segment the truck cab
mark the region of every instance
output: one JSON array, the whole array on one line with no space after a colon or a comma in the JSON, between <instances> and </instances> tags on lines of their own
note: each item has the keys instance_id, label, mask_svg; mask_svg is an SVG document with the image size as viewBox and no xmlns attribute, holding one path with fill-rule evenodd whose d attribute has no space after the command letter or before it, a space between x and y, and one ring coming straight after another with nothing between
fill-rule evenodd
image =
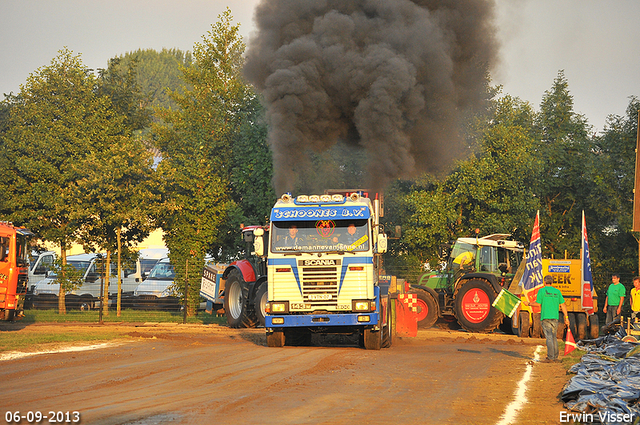
<instances>
[{"instance_id":1,"label":"truck cab","mask_svg":"<svg viewBox=\"0 0 640 425\"><path fill-rule=\"evenodd\" d=\"M332 194L292 197L286 193L272 209L267 256L268 301L266 323L268 345L276 347L289 343L305 345L314 333L359 333L361 345L368 349L380 349L388 335L387 307L382 305L382 297L378 283L379 269L379 255L385 252L387 239L378 222L378 211L369 198L362 197L355 193L348 196ZM257 247L262 243L257 239Z\"/></svg>"},{"instance_id":2,"label":"truck cab","mask_svg":"<svg viewBox=\"0 0 640 425\"><path fill-rule=\"evenodd\" d=\"M0 222L0 320L13 320L24 316L24 304L28 287L28 253L27 246L29 238L34 236L29 230L13 226L13 224L5 222Z\"/></svg>"}]
</instances>

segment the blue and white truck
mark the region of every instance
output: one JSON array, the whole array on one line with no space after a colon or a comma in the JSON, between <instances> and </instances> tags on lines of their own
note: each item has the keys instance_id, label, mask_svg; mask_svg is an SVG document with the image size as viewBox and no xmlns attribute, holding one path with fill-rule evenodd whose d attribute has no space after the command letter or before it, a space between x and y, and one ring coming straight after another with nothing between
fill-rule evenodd
<instances>
[{"instance_id":1,"label":"blue and white truck","mask_svg":"<svg viewBox=\"0 0 640 425\"><path fill-rule=\"evenodd\" d=\"M309 343L313 333L330 334L358 334L363 348L377 350L391 344L390 310L387 296L382 293L378 282L381 255L387 250L387 238L379 221L379 200L372 201L358 192L337 193L330 194L292 197L286 193L277 201L271 213L268 240L261 229L255 229L255 254L267 257L267 297L265 326L268 347L280 347L290 342L295 345Z\"/></svg>"}]
</instances>

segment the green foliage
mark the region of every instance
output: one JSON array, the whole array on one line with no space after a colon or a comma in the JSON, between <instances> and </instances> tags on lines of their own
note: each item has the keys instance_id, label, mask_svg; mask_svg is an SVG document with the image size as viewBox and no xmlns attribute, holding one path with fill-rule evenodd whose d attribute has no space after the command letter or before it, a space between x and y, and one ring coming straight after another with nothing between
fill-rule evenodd
<instances>
[{"instance_id":1,"label":"green foliage","mask_svg":"<svg viewBox=\"0 0 640 425\"><path fill-rule=\"evenodd\" d=\"M593 189L588 200L590 209L596 219L587 222L588 227L598 231L590 241L593 265L596 272L602 275L613 272L618 272L628 276L638 274L638 242L635 234L631 232L633 212L633 194L635 174L635 159L638 128L638 111L640 111L640 99L631 97L625 116L609 116L604 132L595 139L594 160L590 170ZM609 282L607 275L603 283L603 291Z\"/></svg>"},{"instance_id":2,"label":"green foliage","mask_svg":"<svg viewBox=\"0 0 640 425\"><path fill-rule=\"evenodd\" d=\"M540 154L542 162L542 171L536 191L541 201L541 234L543 246L543 255L553 258L564 258L565 251L569 258L578 258L580 247L580 228L582 210L588 208L587 201L591 187L589 176L584 171L588 170L592 148L592 142L588 136L590 128L583 116L576 114L573 110L573 99L568 90L568 83L562 71L557 76L550 91L545 92L541 105L541 110L536 120L536 128L540 135Z\"/></svg>"},{"instance_id":3,"label":"green foliage","mask_svg":"<svg viewBox=\"0 0 640 425\"><path fill-rule=\"evenodd\" d=\"M277 196L271 183L273 175L272 153L267 142L267 127L264 116L264 110L260 103L257 95L249 89L248 95L239 113L243 116L238 131L231 135L232 139L232 166L230 180L232 198L239 208L240 216L234 218L229 229L234 235L234 244L227 249L230 256L244 248L244 244L240 244L241 239L237 230L241 224L249 225L266 224L271 209Z\"/></svg>"},{"instance_id":4,"label":"green foliage","mask_svg":"<svg viewBox=\"0 0 640 425\"><path fill-rule=\"evenodd\" d=\"M65 263L61 257L57 257L53 264L52 270L56 275L56 281L60 286L62 292L68 293L80 287L84 282L83 275L85 271L76 269L73 265Z\"/></svg>"},{"instance_id":5,"label":"green foliage","mask_svg":"<svg viewBox=\"0 0 640 425\"><path fill-rule=\"evenodd\" d=\"M82 63L79 57L64 48L49 66L41 68L29 77L20 94L12 99L8 128L3 137L3 148L0 154L0 165L6 178L0 192L3 201L0 211L3 218L28 227L41 238L56 243L64 250L74 241L81 223L76 219L79 207L73 192L74 183L82 178L84 171L79 165L92 150L117 143L117 139L124 130L123 119L116 114L109 98L97 94L98 81Z\"/></svg>"},{"instance_id":6,"label":"green foliage","mask_svg":"<svg viewBox=\"0 0 640 425\"><path fill-rule=\"evenodd\" d=\"M4 201L0 209L3 216L34 231L40 239L56 243L62 250L60 311L64 312L64 293L76 286L71 280L66 284L65 252L72 242L81 241L89 252L96 248L110 252L117 250L116 235L120 233L127 247L147 236L153 225L148 205L153 205L151 155L143 142L132 137L133 132L149 124L150 117L136 83L134 67L122 68L115 59L96 78L82 63L79 57L65 49L47 66L31 75L18 96L8 98L3 109L3 125L6 129L0 154L0 168L8 177L0 192Z\"/></svg>"},{"instance_id":7,"label":"green foliage","mask_svg":"<svg viewBox=\"0 0 640 425\"><path fill-rule=\"evenodd\" d=\"M142 49L124 54L115 59L119 68L127 69L135 63L135 77L138 85L149 106L177 109L178 105L170 96L171 92L182 92L182 69L191 65L192 57L190 52L183 52L178 49L165 49L158 51L151 49Z\"/></svg>"},{"instance_id":8,"label":"green foliage","mask_svg":"<svg viewBox=\"0 0 640 425\"><path fill-rule=\"evenodd\" d=\"M253 95L240 76L243 63L242 55L245 47L239 34L239 25L233 25L231 13L227 8L200 43L195 44L193 66L183 69L186 84L184 94L174 92L171 96L180 107L179 111L165 110L160 113L165 125L155 125L156 142L162 153L163 158L158 168L166 196L164 200L165 210L160 219L165 233L165 238L176 273L176 284L183 294L187 275L189 288L189 315L193 314L198 297L200 277L206 252L218 258L236 236L231 226L240 214L229 189L232 179L233 155L233 141L237 140L242 121L246 114L239 113ZM238 174L234 180L240 181Z\"/></svg>"}]
</instances>

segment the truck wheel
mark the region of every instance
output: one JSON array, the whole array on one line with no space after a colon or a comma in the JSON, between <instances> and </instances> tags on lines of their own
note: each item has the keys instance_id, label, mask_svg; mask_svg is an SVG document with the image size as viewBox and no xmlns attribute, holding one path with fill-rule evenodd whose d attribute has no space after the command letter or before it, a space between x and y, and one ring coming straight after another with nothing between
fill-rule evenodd
<instances>
[{"instance_id":1,"label":"truck wheel","mask_svg":"<svg viewBox=\"0 0 640 425\"><path fill-rule=\"evenodd\" d=\"M577 340L577 334L578 336L577 330L576 315L573 313L569 312L568 314L571 332L575 339Z\"/></svg>"},{"instance_id":2,"label":"truck wheel","mask_svg":"<svg viewBox=\"0 0 640 425\"><path fill-rule=\"evenodd\" d=\"M390 304L387 304L386 311L386 324L381 331L383 332L382 337L381 348L390 348L392 344L392 328L393 324L391 322L391 313Z\"/></svg>"},{"instance_id":3,"label":"truck wheel","mask_svg":"<svg viewBox=\"0 0 640 425\"><path fill-rule=\"evenodd\" d=\"M87 311L93 310L94 306L93 298L92 297L82 296L80 300L80 310Z\"/></svg>"},{"instance_id":4,"label":"truck wheel","mask_svg":"<svg viewBox=\"0 0 640 425\"><path fill-rule=\"evenodd\" d=\"M575 313L576 326L577 330L576 335L576 340L582 340L587 338L587 318L585 313Z\"/></svg>"},{"instance_id":5,"label":"truck wheel","mask_svg":"<svg viewBox=\"0 0 640 425\"><path fill-rule=\"evenodd\" d=\"M416 294L417 298L418 317L417 318L418 328L429 328L434 325L438 318L438 307L436 301L430 293L420 288L412 288L409 293Z\"/></svg>"},{"instance_id":6,"label":"truck wheel","mask_svg":"<svg viewBox=\"0 0 640 425\"><path fill-rule=\"evenodd\" d=\"M268 347L283 347L285 343L285 335L283 331L281 330L277 330L266 334L267 344Z\"/></svg>"},{"instance_id":7,"label":"truck wheel","mask_svg":"<svg viewBox=\"0 0 640 425\"><path fill-rule=\"evenodd\" d=\"M540 338L544 337L542 328L541 323L541 314L539 313L533 313L533 318L532 337L535 338Z\"/></svg>"},{"instance_id":8,"label":"truck wheel","mask_svg":"<svg viewBox=\"0 0 640 425\"><path fill-rule=\"evenodd\" d=\"M265 281L260 287L256 293L254 301L254 309L259 326L265 326L265 312L267 300L267 284Z\"/></svg>"},{"instance_id":9,"label":"truck wheel","mask_svg":"<svg viewBox=\"0 0 640 425\"><path fill-rule=\"evenodd\" d=\"M487 333L492 331L498 327L504 318L504 314L491 306L497 294L489 282L477 279L472 279L463 283L457 288L454 294L454 313L460 325L469 332L482 332Z\"/></svg>"},{"instance_id":10,"label":"truck wheel","mask_svg":"<svg viewBox=\"0 0 640 425\"><path fill-rule=\"evenodd\" d=\"M558 323L557 332L557 339L562 340L564 339L565 332L566 330L566 326L564 322L564 315L560 314Z\"/></svg>"},{"instance_id":11,"label":"truck wheel","mask_svg":"<svg viewBox=\"0 0 640 425\"><path fill-rule=\"evenodd\" d=\"M233 328L248 327L254 327L257 320L253 311L249 311L247 303L245 299L245 293L248 293L247 284L238 270L234 269L229 274L225 286L225 292L224 307L228 325Z\"/></svg>"},{"instance_id":12,"label":"truck wheel","mask_svg":"<svg viewBox=\"0 0 640 425\"><path fill-rule=\"evenodd\" d=\"M519 335L517 336L524 337L530 337L531 330L530 317L528 312L526 311L521 311L518 316L519 324Z\"/></svg>"},{"instance_id":13,"label":"truck wheel","mask_svg":"<svg viewBox=\"0 0 640 425\"><path fill-rule=\"evenodd\" d=\"M599 332L600 332L598 315L596 314L591 314L589 317L589 330L590 338L595 339L599 337Z\"/></svg>"},{"instance_id":14,"label":"truck wheel","mask_svg":"<svg viewBox=\"0 0 640 425\"><path fill-rule=\"evenodd\" d=\"M382 331L379 330L377 331L366 327L363 331L364 348L368 350L380 350L382 345L382 334L381 336Z\"/></svg>"}]
</instances>

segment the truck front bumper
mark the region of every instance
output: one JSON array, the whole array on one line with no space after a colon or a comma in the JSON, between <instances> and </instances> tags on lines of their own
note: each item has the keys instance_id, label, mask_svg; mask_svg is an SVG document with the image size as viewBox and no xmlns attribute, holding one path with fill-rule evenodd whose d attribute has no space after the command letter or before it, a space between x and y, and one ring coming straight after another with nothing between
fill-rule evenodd
<instances>
[{"instance_id":1,"label":"truck front bumper","mask_svg":"<svg viewBox=\"0 0 640 425\"><path fill-rule=\"evenodd\" d=\"M267 315L265 318L265 328L271 328L309 327L344 326L357 326L378 325L379 321L379 315L376 311L368 313L351 313L329 314L315 314L293 315Z\"/></svg>"}]
</instances>

